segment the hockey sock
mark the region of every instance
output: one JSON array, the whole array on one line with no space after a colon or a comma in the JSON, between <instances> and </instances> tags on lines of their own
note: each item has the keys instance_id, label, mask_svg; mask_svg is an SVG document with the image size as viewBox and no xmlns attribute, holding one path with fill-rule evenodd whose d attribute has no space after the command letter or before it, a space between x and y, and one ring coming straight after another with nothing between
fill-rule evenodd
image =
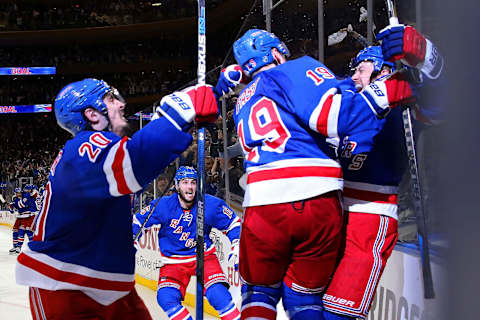
<instances>
[{"instance_id":1,"label":"hockey sock","mask_svg":"<svg viewBox=\"0 0 480 320\"><path fill-rule=\"evenodd\" d=\"M18 239L18 231L17 229L13 229L12 236L13 243L13 247L17 247Z\"/></svg>"},{"instance_id":2,"label":"hockey sock","mask_svg":"<svg viewBox=\"0 0 480 320\"><path fill-rule=\"evenodd\" d=\"M323 316L325 320L354 320L358 318L354 317L353 317L345 315L334 313L330 311L326 310L323 311Z\"/></svg>"},{"instance_id":3,"label":"hockey sock","mask_svg":"<svg viewBox=\"0 0 480 320\"><path fill-rule=\"evenodd\" d=\"M185 307L181 305L181 294L179 290L174 288L165 287L161 288L157 291L157 301L160 306L171 320L193 320L193 319L189 312Z\"/></svg>"},{"instance_id":4,"label":"hockey sock","mask_svg":"<svg viewBox=\"0 0 480 320\"><path fill-rule=\"evenodd\" d=\"M26 230L26 234L28 237L29 241L32 241L33 239L33 231L30 230Z\"/></svg>"},{"instance_id":5,"label":"hockey sock","mask_svg":"<svg viewBox=\"0 0 480 320\"><path fill-rule=\"evenodd\" d=\"M18 236L17 247L20 248L22 247L24 241L25 231L25 230L20 228L18 232Z\"/></svg>"},{"instance_id":6,"label":"hockey sock","mask_svg":"<svg viewBox=\"0 0 480 320\"><path fill-rule=\"evenodd\" d=\"M318 319L322 320L324 319L322 315L323 305L321 295L319 294L306 293L295 291L290 288L284 284L282 288L282 300L284 308L289 318L289 319L298 320Z\"/></svg>"},{"instance_id":7,"label":"hockey sock","mask_svg":"<svg viewBox=\"0 0 480 320\"><path fill-rule=\"evenodd\" d=\"M209 302L219 313L221 320L235 320L240 319L240 313L237 308L234 302L230 293L225 285L221 283L215 283L207 289L205 295Z\"/></svg>"},{"instance_id":8,"label":"hockey sock","mask_svg":"<svg viewBox=\"0 0 480 320\"><path fill-rule=\"evenodd\" d=\"M243 284L241 289L242 295L242 302L241 319L247 319L252 318L257 319L276 320L276 306L281 296L281 284L273 286L263 286Z\"/></svg>"}]
</instances>

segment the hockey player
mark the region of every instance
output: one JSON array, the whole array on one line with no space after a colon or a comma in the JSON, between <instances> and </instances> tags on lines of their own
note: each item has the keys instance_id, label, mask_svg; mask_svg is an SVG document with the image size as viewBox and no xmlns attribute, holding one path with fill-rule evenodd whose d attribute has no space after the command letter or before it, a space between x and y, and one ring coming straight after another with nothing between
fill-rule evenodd
<instances>
[{"instance_id":1,"label":"hockey player","mask_svg":"<svg viewBox=\"0 0 480 320\"><path fill-rule=\"evenodd\" d=\"M134 287L135 252L131 235L132 219L130 208L130 194L142 190L173 160L190 145L192 138L187 132L194 120L212 122L216 119L217 107L213 92L209 86L190 87L181 92L175 92L163 98L157 110L164 117L156 118L130 138L123 136L128 127L124 114L125 103L118 91L102 80L86 79L66 85L56 97L54 108L58 124L74 136L59 153L51 168L41 211L38 216L33 240L19 256L16 268L17 283L30 286L30 307L33 319L152 319Z\"/></svg>"},{"instance_id":2,"label":"hockey player","mask_svg":"<svg viewBox=\"0 0 480 320\"><path fill-rule=\"evenodd\" d=\"M15 188L15 197L12 202L10 206L10 213L16 212L16 220L13 227L13 248L8 252L13 254L14 253L19 254L23 245L24 240L27 235L31 241L33 236L32 227L35 216L36 210L36 206L32 208L32 197L30 196L30 192L31 188L30 185L26 185L23 193L21 188Z\"/></svg>"},{"instance_id":3,"label":"hockey player","mask_svg":"<svg viewBox=\"0 0 480 320\"><path fill-rule=\"evenodd\" d=\"M402 109L396 109L391 111L382 130L377 136L372 150L367 154L355 154L351 153L362 143L351 138L344 139L341 161L345 181L344 192L344 208L348 214L346 232L346 245L343 256L323 297L325 320L366 319L374 295L387 261L391 254L398 237L397 193L400 182L408 164L402 120ZM425 119L427 114L430 122L438 111L439 101L432 102L432 97L425 94L438 84L443 68L443 59L438 53L434 45L411 27L400 26L402 34L378 35L383 38L382 46L388 57L406 57L408 63L421 71L422 83L416 86L417 102L423 107L415 113L418 117L422 113L421 120ZM374 80L392 72L393 64L384 59L381 46L371 46L360 51L353 61L354 72L352 79L360 92ZM393 41L398 43L399 49L389 54L392 45L398 46ZM408 35L404 37L403 31Z\"/></svg>"},{"instance_id":4,"label":"hockey player","mask_svg":"<svg viewBox=\"0 0 480 320\"><path fill-rule=\"evenodd\" d=\"M158 303L171 320L184 319L194 320L187 310L181 303L185 296L186 289L191 277L195 275L196 259L196 220L197 206L196 202L197 174L195 168L182 166L176 172L175 179L176 193L169 196L153 200L147 208L136 214L133 226L133 231L135 235L150 212L155 207L154 211L145 225L145 229L155 225L161 225L158 235L159 246L162 252L162 260L164 264L160 269L157 296ZM212 228L223 231L232 243L232 249L229 259L238 259L238 250L240 227L240 220L235 213L223 200L207 194L205 198L205 216L204 221L205 235L205 258L204 262L205 274L205 295L209 302L219 313L221 320L227 320L240 319L240 314L228 290L228 283L217 258L215 247L209 235ZM232 262L238 264L238 260Z\"/></svg>"},{"instance_id":5,"label":"hockey player","mask_svg":"<svg viewBox=\"0 0 480 320\"><path fill-rule=\"evenodd\" d=\"M396 76L376 82L362 94L356 94L353 82L339 82L328 68L319 62L307 56L287 62L288 49L275 35L263 30L251 29L235 42L233 50L236 60L246 74L252 77L250 84L240 93L234 112L234 117L240 142L244 151L247 184L243 205L245 209L240 242L240 274L244 283L242 287L242 318L276 319L276 305L281 297L288 316L293 319L322 319L322 293L334 269L341 240L342 210L339 194L343 186L342 172L333 149L329 145L330 139L341 139L347 135L354 135L361 138L364 144L354 152L367 152L375 135L381 128L385 120L381 118L400 102L412 98L410 87L405 81ZM222 74L216 88L229 87L233 81L225 81L226 75ZM229 74L230 79L239 79ZM228 92L226 88L218 91Z\"/></svg>"},{"instance_id":6,"label":"hockey player","mask_svg":"<svg viewBox=\"0 0 480 320\"><path fill-rule=\"evenodd\" d=\"M13 245L11 249L9 250L9 254L16 254L17 252L18 239L19 225L20 221L15 217L15 221L12 230L12 241ZM14 190L14 194L12 197L11 201L8 205L9 210L11 214L16 215L18 214L18 211L17 206L14 206L15 203L17 198L22 199L23 197L22 193L22 189L18 187L17 186ZM19 254L20 250L18 250Z\"/></svg>"}]
</instances>

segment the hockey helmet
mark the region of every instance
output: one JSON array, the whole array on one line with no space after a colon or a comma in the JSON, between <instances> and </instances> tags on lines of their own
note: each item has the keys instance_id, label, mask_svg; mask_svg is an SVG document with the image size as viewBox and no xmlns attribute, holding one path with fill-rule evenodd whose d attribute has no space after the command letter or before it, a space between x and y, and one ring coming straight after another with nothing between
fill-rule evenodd
<instances>
[{"instance_id":1,"label":"hockey helmet","mask_svg":"<svg viewBox=\"0 0 480 320\"><path fill-rule=\"evenodd\" d=\"M17 186L14 190L14 193L22 193L22 189L18 187Z\"/></svg>"},{"instance_id":2,"label":"hockey helmet","mask_svg":"<svg viewBox=\"0 0 480 320\"><path fill-rule=\"evenodd\" d=\"M250 29L239 39L233 44L233 50L236 61L249 76L257 70L266 65L273 63L274 59L270 49L275 48L288 57L290 56L290 52L284 43L276 36L272 33L258 29Z\"/></svg>"},{"instance_id":3,"label":"hockey helmet","mask_svg":"<svg viewBox=\"0 0 480 320\"><path fill-rule=\"evenodd\" d=\"M31 184L26 184L24 187L24 191L27 192L31 192L33 189L33 185Z\"/></svg>"},{"instance_id":4,"label":"hockey helmet","mask_svg":"<svg viewBox=\"0 0 480 320\"><path fill-rule=\"evenodd\" d=\"M383 66L386 65L390 67L393 71L394 66L393 63L384 60L383 57L382 51L380 46L368 46L360 51L352 60L350 64L350 67L352 70L359 65L362 61L369 61L373 63L375 72L380 72Z\"/></svg>"},{"instance_id":5,"label":"hockey helmet","mask_svg":"<svg viewBox=\"0 0 480 320\"><path fill-rule=\"evenodd\" d=\"M77 82L71 83L62 89L56 98L54 106L57 123L64 129L75 135L86 128L88 124L83 115L83 111L89 107L93 108L107 116L107 107L103 100L105 94L110 93L114 94L115 98L124 101L116 89L108 85L105 81L92 78L88 78Z\"/></svg>"},{"instance_id":6,"label":"hockey helmet","mask_svg":"<svg viewBox=\"0 0 480 320\"><path fill-rule=\"evenodd\" d=\"M180 166L177 170L175 176L175 185L178 186L179 181L183 179L189 178L197 180L197 172L195 168L188 166Z\"/></svg>"}]
</instances>

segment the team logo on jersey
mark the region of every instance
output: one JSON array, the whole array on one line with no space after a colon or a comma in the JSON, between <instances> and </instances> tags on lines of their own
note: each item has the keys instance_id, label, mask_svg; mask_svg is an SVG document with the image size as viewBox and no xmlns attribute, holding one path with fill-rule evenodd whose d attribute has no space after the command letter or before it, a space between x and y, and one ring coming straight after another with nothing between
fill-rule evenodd
<instances>
[{"instance_id":1,"label":"team logo on jersey","mask_svg":"<svg viewBox=\"0 0 480 320\"><path fill-rule=\"evenodd\" d=\"M183 216L183 221L185 221L190 225L193 219L193 215L190 212L190 210L185 210Z\"/></svg>"},{"instance_id":2,"label":"team logo on jersey","mask_svg":"<svg viewBox=\"0 0 480 320\"><path fill-rule=\"evenodd\" d=\"M172 228L177 228L178 225L180 221L179 219L172 219L169 226Z\"/></svg>"},{"instance_id":3,"label":"team logo on jersey","mask_svg":"<svg viewBox=\"0 0 480 320\"><path fill-rule=\"evenodd\" d=\"M179 226L172 232L176 234L181 234L183 231L183 227L181 226Z\"/></svg>"},{"instance_id":4,"label":"team logo on jersey","mask_svg":"<svg viewBox=\"0 0 480 320\"><path fill-rule=\"evenodd\" d=\"M346 137L343 142L343 146L341 154L341 157L346 158L351 158L351 156L357 145L357 142L348 140L348 137Z\"/></svg>"}]
</instances>

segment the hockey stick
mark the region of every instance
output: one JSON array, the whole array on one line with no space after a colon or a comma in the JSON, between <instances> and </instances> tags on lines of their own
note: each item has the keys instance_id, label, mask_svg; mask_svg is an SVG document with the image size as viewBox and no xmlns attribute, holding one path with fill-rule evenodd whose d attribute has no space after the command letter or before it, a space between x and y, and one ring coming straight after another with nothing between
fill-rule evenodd
<instances>
[{"instance_id":1,"label":"hockey stick","mask_svg":"<svg viewBox=\"0 0 480 320\"><path fill-rule=\"evenodd\" d=\"M147 222L148 222L156 207L160 201L159 201L169 189L172 182L173 182L175 175L175 173L170 179L170 180L167 185L163 191L157 199L159 199L155 204L153 208L150 211L150 212L143 223L142 224L139 230L134 236L133 238L134 242L137 241L145 226Z\"/></svg>"},{"instance_id":2,"label":"hockey stick","mask_svg":"<svg viewBox=\"0 0 480 320\"><path fill-rule=\"evenodd\" d=\"M424 297L427 299L433 299L435 296L431 269L429 249L427 228L425 218L423 204L423 199L421 191L417 158L413 131L411 119L411 112L408 106L402 111L402 116L408 157L409 161L410 177L414 198L414 210L415 208L419 242L421 254L424 291ZM399 24L394 5L393 0L385 0L386 2L390 25L397 25ZM396 69L401 70L401 64L399 60L396 60Z\"/></svg>"},{"instance_id":3,"label":"hockey stick","mask_svg":"<svg viewBox=\"0 0 480 320\"><path fill-rule=\"evenodd\" d=\"M197 141L198 150L197 155L198 182L197 199L196 240L196 305L196 320L203 320L203 302L204 280L204 214L205 192L205 165L204 161L205 145L205 127L198 128ZM206 33L205 0L198 0L198 57L197 74L198 84L205 84L206 60Z\"/></svg>"}]
</instances>

